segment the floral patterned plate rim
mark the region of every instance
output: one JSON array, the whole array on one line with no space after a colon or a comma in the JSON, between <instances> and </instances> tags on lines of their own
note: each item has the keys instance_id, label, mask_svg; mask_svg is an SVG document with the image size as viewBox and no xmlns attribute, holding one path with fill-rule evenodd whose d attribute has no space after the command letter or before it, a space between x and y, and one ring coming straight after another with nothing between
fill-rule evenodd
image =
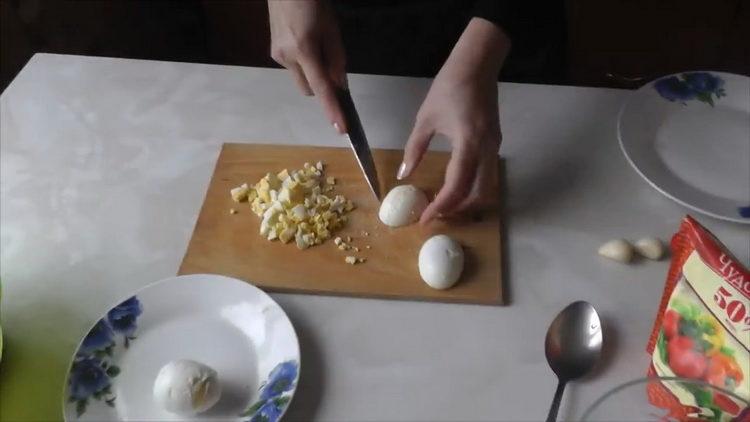
<instances>
[{"instance_id":1,"label":"floral patterned plate rim","mask_svg":"<svg viewBox=\"0 0 750 422\"><path fill-rule=\"evenodd\" d=\"M691 209L722 220L750 224L750 161L746 159L750 154L750 77L716 71L685 71L662 77L648 83L631 93L623 105L618 116L617 130L620 147L631 166L655 189L669 198Z\"/></svg>"},{"instance_id":2,"label":"floral patterned plate rim","mask_svg":"<svg viewBox=\"0 0 750 422\"><path fill-rule=\"evenodd\" d=\"M282 417L291 402L299 380L300 360L298 339L293 327L283 310L265 293L251 284L235 279L218 275L198 274L164 279L144 287L114 306L97 321L80 342L71 360L64 386L63 413L66 421L91 420L185 420L160 408L152 399L152 386L159 369L173 359L193 359L213 367L218 373L223 392L220 401L207 412L188 418L192 420L231 420L257 422L276 422Z\"/></svg>"}]
</instances>

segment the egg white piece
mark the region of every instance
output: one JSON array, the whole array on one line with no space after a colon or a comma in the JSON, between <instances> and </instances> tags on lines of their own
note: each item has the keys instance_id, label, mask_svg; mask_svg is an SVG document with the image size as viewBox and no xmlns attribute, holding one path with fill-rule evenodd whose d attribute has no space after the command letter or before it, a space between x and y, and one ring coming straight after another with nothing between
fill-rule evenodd
<instances>
[{"instance_id":1,"label":"egg white piece","mask_svg":"<svg viewBox=\"0 0 750 422\"><path fill-rule=\"evenodd\" d=\"M418 261L419 270L421 278L431 287L437 289L446 289L452 287L459 279L463 270L464 264L464 252L462 246L457 242L448 236L444 235L436 235L427 240L423 245L420 251Z\"/></svg>"},{"instance_id":2,"label":"egg white piece","mask_svg":"<svg viewBox=\"0 0 750 422\"><path fill-rule=\"evenodd\" d=\"M417 221L429 203L428 199L424 192L412 185L401 185L395 187L387 194L382 203L379 210L379 218L385 224L391 227L399 227L411 224Z\"/></svg>"},{"instance_id":3,"label":"egg white piece","mask_svg":"<svg viewBox=\"0 0 750 422\"><path fill-rule=\"evenodd\" d=\"M169 412L182 416L192 416L206 411L217 403L221 395L221 388L216 371L206 365L188 359L181 359L172 361L163 366L159 372L154 383L153 392L154 400Z\"/></svg>"}]
</instances>

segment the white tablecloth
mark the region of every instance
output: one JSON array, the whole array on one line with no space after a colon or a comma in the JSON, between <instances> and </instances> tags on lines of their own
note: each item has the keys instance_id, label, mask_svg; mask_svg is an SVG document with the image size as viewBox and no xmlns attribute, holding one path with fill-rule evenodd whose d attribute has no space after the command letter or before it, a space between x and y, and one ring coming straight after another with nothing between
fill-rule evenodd
<instances>
[{"instance_id":1,"label":"white tablecloth","mask_svg":"<svg viewBox=\"0 0 750 422\"><path fill-rule=\"evenodd\" d=\"M598 245L609 238L655 235L668 240L688 210L657 193L628 166L616 142L616 114L628 92L616 90L504 83L501 87L502 154L506 159L506 210L508 307L493 307L274 294L291 318L300 336L303 359L302 377L288 419L349 420L538 420L544 418L557 381L544 359L543 341L548 323L567 303L581 298L593 302L605 319L608 353L596 375L568 386L560 416L572 419L608 388L645 374L649 358L644 350L662 290L668 262L639 262L628 267L595 256ZM331 145L341 144L314 99L299 95L289 76L282 70L37 54L0 97L0 218L2 297L2 325L6 339L0 379L0 418L59 419L66 366L80 337L107 308L147 283L174 275L185 251L222 141ZM351 89L372 146L402 148L430 80L413 78L351 75ZM750 227L696 216L747 263L750 252ZM436 149L448 145L438 139Z\"/></svg>"}]
</instances>

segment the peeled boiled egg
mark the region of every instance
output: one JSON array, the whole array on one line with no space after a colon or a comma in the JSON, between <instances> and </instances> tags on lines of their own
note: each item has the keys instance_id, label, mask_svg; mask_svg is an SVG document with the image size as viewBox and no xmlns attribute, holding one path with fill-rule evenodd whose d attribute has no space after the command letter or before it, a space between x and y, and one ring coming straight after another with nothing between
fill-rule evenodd
<instances>
[{"instance_id":1,"label":"peeled boiled egg","mask_svg":"<svg viewBox=\"0 0 750 422\"><path fill-rule=\"evenodd\" d=\"M408 225L417 221L429 202L424 192L412 185L401 185L395 187L387 194L382 203L379 210L379 218L385 224L391 227L398 227Z\"/></svg>"},{"instance_id":2,"label":"peeled boiled egg","mask_svg":"<svg viewBox=\"0 0 750 422\"><path fill-rule=\"evenodd\" d=\"M448 236L444 235L436 235L427 240L423 245L419 253L418 264L421 278L431 287L437 289L446 289L454 285L459 279L463 269L464 263L464 253L460 244Z\"/></svg>"},{"instance_id":3,"label":"peeled boiled egg","mask_svg":"<svg viewBox=\"0 0 750 422\"><path fill-rule=\"evenodd\" d=\"M163 366L159 372L154 383L153 390L154 400L167 411L182 416L192 416L206 411L217 403L221 394L221 389L216 371L206 365L192 360L182 359L172 361Z\"/></svg>"}]
</instances>

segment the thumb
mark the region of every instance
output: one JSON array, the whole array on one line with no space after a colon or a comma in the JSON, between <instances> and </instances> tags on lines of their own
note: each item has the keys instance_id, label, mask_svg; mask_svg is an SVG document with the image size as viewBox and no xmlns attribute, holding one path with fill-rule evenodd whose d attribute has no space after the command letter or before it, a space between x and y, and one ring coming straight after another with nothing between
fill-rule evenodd
<instances>
[{"instance_id":1,"label":"thumb","mask_svg":"<svg viewBox=\"0 0 750 422\"><path fill-rule=\"evenodd\" d=\"M405 147L403 161L398 170L397 179L401 180L409 176L418 165L427 149L434 132L432 128L424 124L418 120L414 127Z\"/></svg>"}]
</instances>

